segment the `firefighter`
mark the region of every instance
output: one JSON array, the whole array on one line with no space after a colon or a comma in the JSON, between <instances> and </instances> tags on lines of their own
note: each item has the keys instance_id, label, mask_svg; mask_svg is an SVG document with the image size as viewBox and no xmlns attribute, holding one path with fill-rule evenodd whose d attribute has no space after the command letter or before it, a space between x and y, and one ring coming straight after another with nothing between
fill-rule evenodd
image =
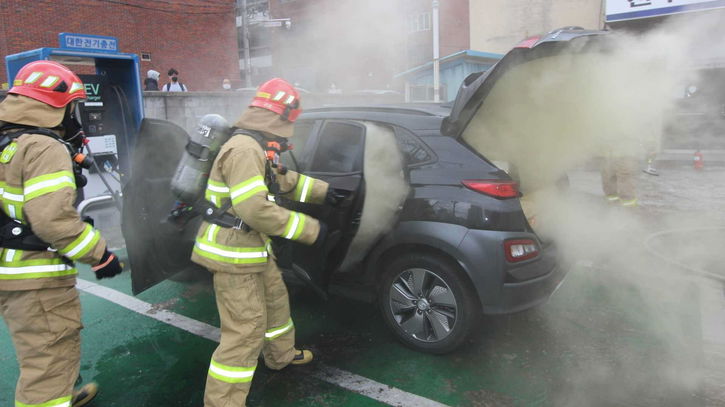
<instances>
[{"instance_id":1,"label":"firefighter","mask_svg":"<svg viewBox=\"0 0 725 407\"><path fill-rule=\"evenodd\" d=\"M618 203L624 207L636 207L638 203L636 194L637 184L637 175L639 171L639 161L634 154L621 153L614 151L609 151L605 156L602 165L601 171L602 185L606 200L611 203Z\"/></svg>"},{"instance_id":2,"label":"firefighter","mask_svg":"<svg viewBox=\"0 0 725 407\"><path fill-rule=\"evenodd\" d=\"M635 127L630 120L623 119L621 123L613 123L610 136L607 144L600 147L605 153L600 172L602 183L602 188L606 199L609 203L616 204L626 208L638 208L637 189L638 177L641 159L645 151L655 151L655 134L649 129L657 127L649 124L649 120L641 119L641 123L647 123L649 126L642 125Z\"/></svg>"},{"instance_id":3,"label":"firefighter","mask_svg":"<svg viewBox=\"0 0 725 407\"><path fill-rule=\"evenodd\" d=\"M75 261L90 264L98 279L113 276L121 272L122 268L116 256L107 250L106 243L97 230L82 220L74 207L77 186L82 176L70 156L82 146L83 134L74 109L76 102L87 97L81 80L65 66L51 61L36 61L26 65L19 71L7 96L0 104L0 148L0 204L0 311L12 337L20 370L15 396L15 405L52 407L81 406L86 404L96 395L97 387L93 382L75 391L73 387L79 377L80 351L81 309L77 290Z\"/></svg>"},{"instance_id":4,"label":"firefighter","mask_svg":"<svg viewBox=\"0 0 725 407\"><path fill-rule=\"evenodd\" d=\"M329 200L327 183L283 168L278 162L279 153L285 150L286 140L292 136L293 124L301 112L299 95L295 88L284 80L276 78L261 85L248 108L234 125L238 129L221 149L214 162L210 173L205 198L222 214L205 218L198 233L191 260L211 270L221 324L221 340L210 361L204 399L206 407L245 405L260 353L268 369L279 370L290 364L297 365L309 363L313 358L312 351L295 349L295 330L290 314L288 294L271 249L270 237L278 237L320 247L326 236L326 227L315 218L283 208L275 203L275 196L313 204L321 204Z\"/></svg>"}]
</instances>

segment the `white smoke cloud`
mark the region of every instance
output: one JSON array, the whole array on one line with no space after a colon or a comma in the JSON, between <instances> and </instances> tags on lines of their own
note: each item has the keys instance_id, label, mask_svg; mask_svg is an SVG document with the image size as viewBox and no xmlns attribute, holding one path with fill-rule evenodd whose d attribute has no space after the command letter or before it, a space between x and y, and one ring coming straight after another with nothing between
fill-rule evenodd
<instances>
[{"instance_id":1,"label":"white smoke cloud","mask_svg":"<svg viewBox=\"0 0 725 407\"><path fill-rule=\"evenodd\" d=\"M678 19L644 34L613 32L602 43L581 39L572 41L572 52L539 59L516 66L496 84L463 135L464 140L490 159L504 164L523 187L522 206L534 229L545 239L555 242L566 259L576 264L564 286L570 292L595 293L606 310L583 316L592 302L584 295L572 303L571 315L545 314L551 327L562 327L562 318L595 321L603 327L587 336L556 337L577 362L562 371L569 385L554 396L556 406L605 405L636 401L648 405L661 405L663 399L642 399L642 388L666 390L675 387L693 394L699 392L707 373L697 359L701 326L686 317L699 312L698 298L704 283L698 277L697 270L723 274L721 249L725 244L725 220L707 185L677 185L677 170L664 170L638 209L634 210L605 204L600 188L591 191L591 184L600 182L589 174L583 189L579 175L574 176L568 193L554 184L568 174L580 174L595 158L610 154L628 154L640 158L644 166L645 153L658 149L663 129L674 107L674 94L698 74L692 68L694 55L702 50L703 39L722 38L723 30L720 18ZM652 339L651 348L662 351L650 365L643 365L641 356L623 338L640 336ZM635 333L618 331L620 319L640 321ZM699 211L688 202L708 201L711 206ZM639 185L656 181L638 172ZM687 182L715 182L714 178L686 178ZM637 304L637 308L618 314L626 304ZM684 191L685 198L669 192L675 190Z\"/></svg>"}]
</instances>

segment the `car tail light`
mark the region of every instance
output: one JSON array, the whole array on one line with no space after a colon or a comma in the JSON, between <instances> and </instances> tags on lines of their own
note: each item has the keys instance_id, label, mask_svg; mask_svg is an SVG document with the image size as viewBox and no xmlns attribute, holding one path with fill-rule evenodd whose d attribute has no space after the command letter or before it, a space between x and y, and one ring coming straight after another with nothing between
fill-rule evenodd
<instances>
[{"instance_id":1,"label":"car tail light","mask_svg":"<svg viewBox=\"0 0 725 407\"><path fill-rule=\"evenodd\" d=\"M539 255L539 249L537 243L531 239L517 239L513 240L508 240L504 241L504 248L507 261L512 262L518 262L530 259Z\"/></svg>"},{"instance_id":2,"label":"car tail light","mask_svg":"<svg viewBox=\"0 0 725 407\"><path fill-rule=\"evenodd\" d=\"M533 47L541 38L541 36L532 36L522 41L513 48L533 48Z\"/></svg>"},{"instance_id":3,"label":"car tail light","mask_svg":"<svg viewBox=\"0 0 725 407\"><path fill-rule=\"evenodd\" d=\"M488 195L497 198L503 199L519 197L518 184L512 181L488 180L463 180L462 184L466 187L474 191Z\"/></svg>"}]
</instances>

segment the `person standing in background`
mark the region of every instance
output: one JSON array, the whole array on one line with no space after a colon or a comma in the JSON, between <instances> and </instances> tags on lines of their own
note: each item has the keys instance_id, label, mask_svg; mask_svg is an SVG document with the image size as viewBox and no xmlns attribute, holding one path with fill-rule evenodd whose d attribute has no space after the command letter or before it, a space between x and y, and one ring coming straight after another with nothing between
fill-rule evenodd
<instances>
[{"instance_id":1,"label":"person standing in background","mask_svg":"<svg viewBox=\"0 0 725 407\"><path fill-rule=\"evenodd\" d=\"M160 76L160 72L153 70L147 70L147 77L144 81L144 91L158 91L159 89L158 84L158 80Z\"/></svg>"},{"instance_id":2,"label":"person standing in background","mask_svg":"<svg viewBox=\"0 0 725 407\"><path fill-rule=\"evenodd\" d=\"M179 73L176 69L172 68L168 70L168 75L170 79L170 82L166 83L163 88L163 91L172 92L184 92L188 91L185 85L179 81L178 77Z\"/></svg>"}]
</instances>

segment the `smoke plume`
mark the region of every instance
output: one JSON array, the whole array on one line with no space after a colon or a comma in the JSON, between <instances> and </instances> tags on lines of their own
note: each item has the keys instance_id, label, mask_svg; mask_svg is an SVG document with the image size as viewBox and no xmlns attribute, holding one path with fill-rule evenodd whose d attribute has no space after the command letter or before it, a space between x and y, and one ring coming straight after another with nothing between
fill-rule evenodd
<instances>
[{"instance_id":1,"label":"smoke plume","mask_svg":"<svg viewBox=\"0 0 725 407\"><path fill-rule=\"evenodd\" d=\"M700 48L705 36L722 39L723 29L719 20L704 18L694 21L672 21L644 34L613 32L604 37L573 39L570 51L518 64L497 82L462 136L470 145L509 172L520 183L523 194L522 207L534 229L546 241L555 242L566 261L574 265L566 282L568 292L595 293L607 309L588 315L576 314L589 308L590 299L578 298L566 315L545 314L551 327L562 327L564 319L595 321L602 328L583 337L571 336L556 338L575 361L558 374L566 378L567 386L554 395L555 405L685 405L691 401L661 399L668 389L678 388L696 395L705 383L707 373L699 359L700 336L708 329L687 318L692 310L699 314L699 298L713 280L700 279L703 270L717 277L725 244L724 219L708 185L699 183L716 181L709 177L686 177L683 184L677 185L677 169L663 169L658 179L638 172L640 207L635 209L606 204L601 190L590 185L601 185L591 169L596 159L610 155L637 156L644 168L645 154L659 150L664 128L674 108L675 98L695 76L693 53ZM643 359L623 338L638 336L630 332L618 331L620 319L639 321L636 331L655 340L650 348L662 351L656 358ZM696 201L708 201L711 206L694 210ZM618 316L617 310L629 304L637 305ZM563 189L560 181L568 179L572 186Z\"/></svg>"}]
</instances>

